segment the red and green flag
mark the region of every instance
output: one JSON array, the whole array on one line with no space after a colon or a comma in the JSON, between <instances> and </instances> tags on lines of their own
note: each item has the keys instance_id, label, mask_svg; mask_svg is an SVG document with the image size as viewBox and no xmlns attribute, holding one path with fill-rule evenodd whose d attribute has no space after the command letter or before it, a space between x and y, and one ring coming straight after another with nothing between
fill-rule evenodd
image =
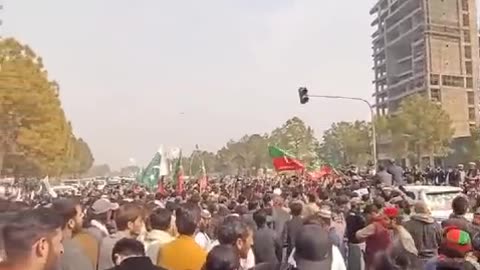
<instances>
[{"instance_id":1,"label":"red and green flag","mask_svg":"<svg viewBox=\"0 0 480 270\"><path fill-rule=\"evenodd\" d=\"M278 171L295 171L304 170L305 166L298 160L296 158L289 154L284 150L274 146L269 146L268 151L269 149L269 154L272 159L273 164L277 172Z\"/></svg>"},{"instance_id":2,"label":"red and green flag","mask_svg":"<svg viewBox=\"0 0 480 270\"><path fill-rule=\"evenodd\" d=\"M182 163L182 154L181 149L179 155L179 156L177 161L175 167L173 178L174 183L176 187L176 191L178 195L184 191L184 175Z\"/></svg>"}]
</instances>

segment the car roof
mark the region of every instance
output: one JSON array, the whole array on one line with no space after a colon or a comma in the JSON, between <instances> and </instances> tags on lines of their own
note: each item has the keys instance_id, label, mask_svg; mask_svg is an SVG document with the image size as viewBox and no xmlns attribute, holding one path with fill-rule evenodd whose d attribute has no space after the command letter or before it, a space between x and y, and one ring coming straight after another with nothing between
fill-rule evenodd
<instances>
[{"instance_id":1,"label":"car roof","mask_svg":"<svg viewBox=\"0 0 480 270\"><path fill-rule=\"evenodd\" d=\"M416 186L418 185L413 185L411 186L404 186L404 187L407 191L414 192L424 191L425 192L462 192L462 189L458 187L446 186L434 186L422 185Z\"/></svg>"}]
</instances>

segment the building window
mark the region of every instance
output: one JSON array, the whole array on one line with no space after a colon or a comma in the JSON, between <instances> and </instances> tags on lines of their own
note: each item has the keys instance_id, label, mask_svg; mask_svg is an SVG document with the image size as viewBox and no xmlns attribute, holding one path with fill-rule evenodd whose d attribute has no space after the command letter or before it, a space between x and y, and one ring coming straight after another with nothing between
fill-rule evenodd
<instances>
[{"instance_id":1,"label":"building window","mask_svg":"<svg viewBox=\"0 0 480 270\"><path fill-rule=\"evenodd\" d=\"M476 115L475 108L468 108L468 112L469 116L467 117L469 117L469 121L475 121L476 119Z\"/></svg>"},{"instance_id":2,"label":"building window","mask_svg":"<svg viewBox=\"0 0 480 270\"><path fill-rule=\"evenodd\" d=\"M467 97L468 105L474 105L475 103L474 92L470 91L468 92L467 93Z\"/></svg>"},{"instance_id":3,"label":"building window","mask_svg":"<svg viewBox=\"0 0 480 270\"><path fill-rule=\"evenodd\" d=\"M470 43L471 39L470 41L470 32L468 30L464 30L463 33L464 38L464 42L469 43Z\"/></svg>"},{"instance_id":4,"label":"building window","mask_svg":"<svg viewBox=\"0 0 480 270\"><path fill-rule=\"evenodd\" d=\"M472 75L473 71L472 66L472 62L470 61L465 61L466 74L471 75Z\"/></svg>"},{"instance_id":5,"label":"building window","mask_svg":"<svg viewBox=\"0 0 480 270\"><path fill-rule=\"evenodd\" d=\"M441 102L441 94L439 89L431 89L431 100L434 102Z\"/></svg>"},{"instance_id":6,"label":"building window","mask_svg":"<svg viewBox=\"0 0 480 270\"><path fill-rule=\"evenodd\" d=\"M464 45L465 54L465 58L467 59L471 59L472 57L472 53L471 46L467 46L469 45L465 46Z\"/></svg>"},{"instance_id":7,"label":"building window","mask_svg":"<svg viewBox=\"0 0 480 270\"><path fill-rule=\"evenodd\" d=\"M468 4L468 0L462 0L462 10L464 11L468 11L468 6L469 8Z\"/></svg>"},{"instance_id":8,"label":"building window","mask_svg":"<svg viewBox=\"0 0 480 270\"><path fill-rule=\"evenodd\" d=\"M467 27L471 26L469 24L469 15L467 14L463 14L463 26Z\"/></svg>"},{"instance_id":9,"label":"building window","mask_svg":"<svg viewBox=\"0 0 480 270\"><path fill-rule=\"evenodd\" d=\"M430 77L430 84L433 85L439 85L439 75L435 74L431 74Z\"/></svg>"},{"instance_id":10,"label":"building window","mask_svg":"<svg viewBox=\"0 0 480 270\"><path fill-rule=\"evenodd\" d=\"M473 79L468 77L466 79L466 88L473 89Z\"/></svg>"},{"instance_id":11,"label":"building window","mask_svg":"<svg viewBox=\"0 0 480 270\"><path fill-rule=\"evenodd\" d=\"M442 75L442 85L445 86L460 87L464 87L464 81L463 77L457 76Z\"/></svg>"}]
</instances>

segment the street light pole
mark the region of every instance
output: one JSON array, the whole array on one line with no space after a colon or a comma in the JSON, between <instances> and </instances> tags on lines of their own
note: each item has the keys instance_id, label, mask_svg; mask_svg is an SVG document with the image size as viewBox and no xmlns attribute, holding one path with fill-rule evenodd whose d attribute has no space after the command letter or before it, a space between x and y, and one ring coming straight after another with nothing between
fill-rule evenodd
<instances>
[{"instance_id":1,"label":"street light pole","mask_svg":"<svg viewBox=\"0 0 480 270\"><path fill-rule=\"evenodd\" d=\"M318 98L339 99L351 100L360 101L367 105L369 105L368 106L370 110L371 121L372 133L372 149L373 161L376 169L377 167L377 149L376 134L376 130L374 120L374 112L372 104L367 100L362 98L354 97L337 96L331 95L308 95L308 97Z\"/></svg>"}]
</instances>

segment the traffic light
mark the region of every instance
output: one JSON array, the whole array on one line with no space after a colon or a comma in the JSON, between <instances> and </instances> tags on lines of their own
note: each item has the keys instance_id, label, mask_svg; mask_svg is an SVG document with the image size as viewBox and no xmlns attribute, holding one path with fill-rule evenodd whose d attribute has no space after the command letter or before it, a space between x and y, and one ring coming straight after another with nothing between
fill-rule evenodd
<instances>
[{"instance_id":1,"label":"traffic light","mask_svg":"<svg viewBox=\"0 0 480 270\"><path fill-rule=\"evenodd\" d=\"M305 87L300 87L298 90L300 102L302 104L306 104L309 100L308 93L308 89Z\"/></svg>"}]
</instances>

